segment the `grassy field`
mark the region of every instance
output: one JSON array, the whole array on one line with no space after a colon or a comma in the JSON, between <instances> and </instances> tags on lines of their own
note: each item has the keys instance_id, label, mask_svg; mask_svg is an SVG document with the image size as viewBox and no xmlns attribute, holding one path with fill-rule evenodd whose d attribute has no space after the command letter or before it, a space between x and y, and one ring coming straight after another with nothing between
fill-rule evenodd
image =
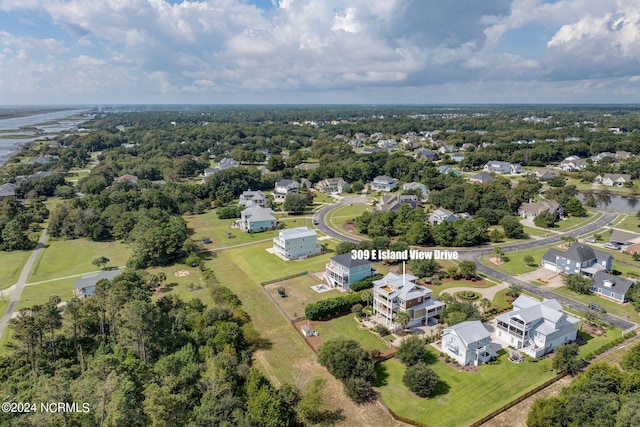
<instances>
[{"instance_id":1,"label":"grassy field","mask_svg":"<svg viewBox=\"0 0 640 427\"><path fill-rule=\"evenodd\" d=\"M0 251L0 289L4 289L16 283L24 265L32 252L30 251L14 251L10 252Z\"/></svg>"},{"instance_id":2,"label":"grassy field","mask_svg":"<svg viewBox=\"0 0 640 427\"><path fill-rule=\"evenodd\" d=\"M318 284L318 280L309 275L305 275L284 281L275 283L265 286L265 290L270 293L277 303L288 315L292 319L299 317L304 316L305 307L309 304L320 300L343 295L343 293L336 289L330 290L322 293L318 293L311 289L311 286ZM287 297L284 298L278 297L277 290L280 286L284 287Z\"/></svg>"},{"instance_id":3,"label":"grassy field","mask_svg":"<svg viewBox=\"0 0 640 427\"><path fill-rule=\"evenodd\" d=\"M73 283L75 279L69 278L43 283L37 285L25 286L19 302L16 307L16 311L20 310L20 309L32 307L33 305L46 303L51 295L57 295L64 301L70 300L73 296L73 292L74 288Z\"/></svg>"},{"instance_id":4,"label":"grassy field","mask_svg":"<svg viewBox=\"0 0 640 427\"><path fill-rule=\"evenodd\" d=\"M314 325L314 329L319 332L319 337L324 341L341 336L357 341L367 351L375 349L382 351L388 349L388 345L381 339L377 336L365 329L360 329L360 324L355 321L353 315L346 315L326 322L320 322Z\"/></svg>"},{"instance_id":5,"label":"grassy field","mask_svg":"<svg viewBox=\"0 0 640 427\"><path fill-rule=\"evenodd\" d=\"M635 309L630 303L620 304L596 295L588 295L578 294L571 291L565 286L552 290L561 295L571 298L584 304L595 303L599 305L607 311L607 313L620 317L624 319L628 319L636 323L640 323L640 316Z\"/></svg>"},{"instance_id":6,"label":"grassy field","mask_svg":"<svg viewBox=\"0 0 640 427\"><path fill-rule=\"evenodd\" d=\"M636 216L627 216L619 222L615 224L615 227L637 233L640 233L640 218Z\"/></svg>"},{"instance_id":7,"label":"grassy field","mask_svg":"<svg viewBox=\"0 0 640 427\"><path fill-rule=\"evenodd\" d=\"M467 425L502 406L524 392L550 379L555 375L551 368L551 359L546 359L536 362L528 362L517 364L508 361L508 354L502 354L497 365L481 365L479 372L462 372L439 361L430 365L439 376L441 381L436 388L435 396L420 398L409 392L401 381L406 368L398 360L393 359L383 362L377 389L385 403L397 414L433 427L446 426L460 426ZM429 346L429 359L435 360L437 352ZM481 396L491 396L491 399L485 399Z\"/></svg>"},{"instance_id":8,"label":"grassy field","mask_svg":"<svg viewBox=\"0 0 640 427\"><path fill-rule=\"evenodd\" d=\"M584 357L593 351L605 344L618 338L622 335L622 331L618 329L609 327L611 328L607 328L606 336L592 336L581 333L583 337L586 337L587 341L584 345L580 346L579 353L579 357Z\"/></svg>"},{"instance_id":9,"label":"grassy field","mask_svg":"<svg viewBox=\"0 0 640 427\"><path fill-rule=\"evenodd\" d=\"M49 242L36 261L28 279L29 283L60 278L77 274L82 274L98 270L96 266L92 265L92 261L97 258L103 256L107 257L110 261L107 267L124 266L131 252L127 246L118 242L95 242L84 239L76 239L77 240L53 241Z\"/></svg>"},{"instance_id":10,"label":"grassy field","mask_svg":"<svg viewBox=\"0 0 640 427\"><path fill-rule=\"evenodd\" d=\"M512 300L513 299L509 297L508 298L506 294L511 290L507 289L504 289L497 292L492 301L492 306L497 307L502 307L508 305Z\"/></svg>"},{"instance_id":11,"label":"grassy field","mask_svg":"<svg viewBox=\"0 0 640 427\"><path fill-rule=\"evenodd\" d=\"M364 212L373 208L369 205L363 204L356 204L352 205L347 205L341 206L329 212L326 218L327 225L340 230L349 234L358 234L355 229L349 229L345 228L345 224L359 216Z\"/></svg>"},{"instance_id":12,"label":"grassy field","mask_svg":"<svg viewBox=\"0 0 640 427\"><path fill-rule=\"evenodd\" d=\"M526 226L523 226L524 233L530 236L546 237L550 237L555 234L552 231L535 228Z\"/></svg>"},{"instance_id":13,"label":"grassy field","mask_svg":"<svg viewBox=\"0 0 640 427\"><path fill-rule=\"evenodd\" d=\"M554 230L559 231L565 231L579 226L583 226L595 220L601 216L601 214L594 214L588 211L586 217L572 217L566 218L556 223Z\"/></svg>"},{"instance_id":14,"label":"grassy field","mask_svg":"<svg viewBox=\"0 0 640 427\"><path fill-rule=\"evenodd\" d=\"M542 256L548 251L548 247L542 247L529 250L517 251L508 252L504 257L505 263L501 265L496 265L488 259L494 256L492 255L488 255L481 258L481 261L485 264L497 270L513 276L529 272L537 269L536 265L540 264ZM535 261L535 265L527 265L524 261L524 257L528 255L532 255Z\"/></svg>"},{"instance_id":15,"label":"grassy field","mask_svg":"<svg viewBox=\"0 0 640 427\"><path fill-rule=\"evenodd\" d=\"M489 288L496 285L492 282L485 282L485 284L477 284L473 282L467 281L461 281L453 280L445 282L440 285L427 285L425 286L433 291L433 297L437 298L441 293L446 291L451 288L463 287L472 288Z\"/></svg>"}]
</instances>

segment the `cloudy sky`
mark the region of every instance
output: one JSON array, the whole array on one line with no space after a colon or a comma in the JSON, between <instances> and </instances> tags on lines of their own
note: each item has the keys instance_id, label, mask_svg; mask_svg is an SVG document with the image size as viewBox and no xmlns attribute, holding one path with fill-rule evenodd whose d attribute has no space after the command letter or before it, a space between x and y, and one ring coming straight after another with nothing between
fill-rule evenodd
<instances>
[{"instance_id":1,"label":"cloudy sky","mask_svg":"<svg viewBox=\"0 0 640 427\"><path fill-rule=\"evenodd\" d=\"M640 103L640 0L181 0L0 0L0 104L215 103L576 103Z\"/></svg>"}]
</instances>

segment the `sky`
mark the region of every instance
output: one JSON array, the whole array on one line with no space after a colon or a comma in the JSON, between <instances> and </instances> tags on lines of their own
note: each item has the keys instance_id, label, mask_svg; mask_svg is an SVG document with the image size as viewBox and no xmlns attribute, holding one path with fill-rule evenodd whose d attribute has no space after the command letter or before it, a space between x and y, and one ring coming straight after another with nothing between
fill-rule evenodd
<instances>
[{"instance_id":1,"label":"sky","mask_svg":"<svg viewBox=\"0 0 640 427\"><path fill-rule=\"evenodd\" d=\"M640 103L640 0L205 0L0 0L0 105L67 104L451 104L474 103Z\"/></svg>"}]
</instances>

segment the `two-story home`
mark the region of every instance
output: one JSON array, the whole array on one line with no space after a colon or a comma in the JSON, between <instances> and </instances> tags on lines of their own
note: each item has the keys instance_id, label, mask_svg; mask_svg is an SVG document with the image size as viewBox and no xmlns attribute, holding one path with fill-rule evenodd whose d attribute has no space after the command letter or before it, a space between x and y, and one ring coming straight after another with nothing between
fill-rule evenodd
<instances>
[{"instance_id":1,"label":"two-story home","mask_svg":"<svg viewBox=\"0 0 640 427\"><path fill-rule=\"evenodd\" d=\"M276 182L273 194L275 203L279 203L284 202L286 198L289 194L293 194L298 193L300 188L300 184L296 181L288 179L283 179L277 182Z\"/></svg>"},{"instance_id":2,"label":"two-story home","mask_svg":"<svg viewBox=\"0 0 640 427\"><path fill-rule=\"evenodd\" d=\"M240 196L238 206L244 207L259 206L263 208L265 207L266 197L262 191L258 190L256 191L248 190L243 192Z\"/></svg>"},{"instance_id":3,"label":"two-story home","mask_svg":"<svg viewBox=\"0 0 640 427\"><path fill-rule=\"evenodd\" d=\"M392 178L388 176L384 175L380 175L375 177L373 181L370 184L370 189L373 191L384 191L388 192L396 190L398 187L398 179Z\"/></svg>"},{"instance_id":4,"label":"two-story home","mask_svg":"<svg viewBox=\"0 0 640 427\"><path fill-rule=\"evenodd\" d=\"M542 267L558 272L569 274L575 274L580 273L585 276L592 277L597 271L610 271L612 267L613 256L608 253L594 249L589 246L575 242L568 250L563 252L555 248L551 248L543 255L541 263Z\"/></svg>"},{"instance_id":5,"label":"two-story home","mask_svg":"<svg viewBox=\"0 0 640 427\"><path fill-rule=\"evenodd\" d=\"M466 321L444 329L441 341L441 351L455 360L459 364L464 366L472 364L476 366L489 360L498 355L491 349L491 338L490 334L480 321Z\"/></svg>"},{"instance_id":6,"label":"two-story home","mask_svg":"<svg viewBox=\"0 0 640 427\"><path fill-rule=\"evenodd\" d=\"M562 307L555 299L540 301L521 294L513 303L514 310L497 316L497 338L513 348L517 349L534 358L540 357L552 351L560 345L575 341L577 334L579 319L561 311Z\"/></svg>"},{"instance_id":7,"label":"two-story home","mask_svg":"<svg viewBox=\"0 0 640 427\"><path fill-rule=\"evenodd\" d=\"M444 208L438 208L437 210L430 214L428 221L430 224L435 225L439 224L445 221L453 222L459 219L459 216L448 210Z\"/></svg>"},{"instance_id":8,"label":"two-story home","mask_svg":"<svg viewBox=\"0 0 640 427\"><path fill-rule=\"evenodd\" d=\"M554 200L543 200L541 201L531 201L527 203L522 203L518 210L518 215L524 218L533 219L537 217L541 212L547 211L551 213L556 219L556 220L562 217L564 213L562 208L560 204Z\"/></svg>"},{"instance_id":9,"label":"two-story home","mask_svg":"<svg viewBox=\"0 0 640 427\"><path fill-rule=\"evenodd\" d=\"M275 229L277 225L277 220L273 214L273 210L261 207L256 204L245 209L241 212L240 227L244 232L261 232Z\"/></svg>"},{"instance_id":10,"label":"two-story home","mask_svg":"<svg viewBox=\"0 0 640 427\"><path fill-rule=\"evenodd\" d=\"M483 171L470 177L469 182L472 183L476 183L480 184L485 185L489 184L492 180L493 178L489 172L488 172Z\"/></svg>"},{"instance_id":11,"label":"two-story home","mask_svg":"<svg viewBox=\"0 0 640 427\"><path fill-rule=\"evenodd\" d=\"M568 171L581 171L585 169L587 165L587 162L578 156L573 155L567 157L561 162L559 166L561 170Z\"/></svg>"},{"instance_id":12,"label":"two-story home","mask_svg":"<svg viewBox=\"0 0 640 427\"><path fill-rule=\"evenodd\" d=\"M396 315L400 312L407 312L410 320L407 326L411 327L428 324L428 322L437 320L445 304L431 296L432 291L426 287L416 284L417 277L409 274L397 275L389 272L384 278L374 281L373 296L373 303L374 313L380 316L387 325L394 325L396 321Z\"/></svg>"},{"instance_id":13,"label":"two-story home","mask_svg":"<svg viewBox=\"0 0 640 427\"><path fill-rule=\"evenodd\" d=\"M316 232L305 226L290 229L280 230L278 237L273 238L273 252L281 258L285 260L290 260L303 259L320 253L322 248L318 245Z\"/></svg>"},{"instance_id":14,"label":"two-story home","mask_svg":"<svg viewBox=\"0 0 640 427\"><path fill-rule=\"evenodd\" d=\"M391 194L382 196L380 202L376 205L376 209L385 212L398 210L401 207L406 204L410 205L413 208L417 207L419 203L418 197L414 195L405 195Z\"/></svg>"},{"instance_id":15,"label":"two-story home","mask_svg":"<svg viewBox=\"0 0 640 427\"><path fill-rule=\"evenodd\" d=\"M531 172L536 178L537 179L541 181L546 181L560 176L560 173L556 170L551 169L547 168L536 168Z\"/></svg>"},{"instance_id":16,"label":"two-story home","mask_svg":"<svg viewBox=\"0 0 640 427\"><path fill-rule=\"evenodd\" d=\"M315 186L320 192L327 194L340 194L344 192L348 188L349 184L342 178L329 178L318 182Z\"/></svg>"},{"instance_id":17,"label":"two-story home","mask_svg":"<svg viewBox=\"0 0 640 427\"><path fill-rule=\"evenodd\" d=\"M450 173L452 173L458 176L460 175L460 171L456 169L452 168L448 165L445 165L437 167L438 172L444 175L446 175Z\"/></svg>"},{"instance_id":18,"label":"two-story home","mask_svg":"<svg viewBox=\"0 0 640 427\"><path fill-rule=\"evenodd\" d=\"M436 161L440 159L440 157L438 153L432 150L424 149L425 148L422 148L414 150L414 157L416 160L427 161Z\"/></svg>"},{"instance_id":19,"label":"two-story home","mask_svg":"<svg viewBox=\"0 0 640 427\"><path fill-rule=\"evenodd\" d=\"M97 283L101 280L112 280L122 272L118 269L113 270L107 270L82 276L80 279L74 281L74 295L79 298L83 298L88 296L92 296L95 290Z\"/></svg>"},{"instance_id":20,"label":"two-story home","mask_svg":"<svg viewBox=\"0 0 640 427\"><path fill-rule=\"evenodd\" d=\"M351 285L372 275L371 261L361 259L354 259L349 252L331 258L326 265L324 276L325 281L332 287L338 287L347 290L351 289Z\"/></svg>"},{"instance_id":21,"label":"two-story home","mask_svg":"<svg viewBox=\"0 0 640 427\"><path fill-rule=\"evenodd\" d=\"M428 201L429 195L429 191L425 185L421 183L417 182L410 182L412 183L407 183L402 186L402 191L414 191L420 194L417 194L420 201L424 202Z\"/></svg>"},{"instance_id":22,"label":"two-story home","mask_svg":"<svg viewBox=\"0 0 640 427\"><path fill-rule=\"evenodd\" d=\"M624 303L628 300L627 293L635 283L633 281L601 271L597 271L593 276L592 291L594 294L608 298L620 303Z\"/></svg>"},{"instance_id":23,"label":"two-story home","mask_svg":"<svg viewBox=\"0 0 640 427\"><path fill-rule=\"evenodd\" d=\"M499 174L517 174L522 173L522 169L520 164L501 161L489 161L483 166L483 171L488 172L493 172Z\"/></svg>"}]
</instances>

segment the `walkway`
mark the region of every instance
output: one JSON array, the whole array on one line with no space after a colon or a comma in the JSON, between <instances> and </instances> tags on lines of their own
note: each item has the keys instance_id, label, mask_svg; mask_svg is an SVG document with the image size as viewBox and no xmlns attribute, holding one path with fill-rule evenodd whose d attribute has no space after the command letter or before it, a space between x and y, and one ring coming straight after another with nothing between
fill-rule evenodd
<instances>
[{"instance_id":1,"label":"walkway","mask_svg":"<svg viewBox=\"0 0 640 427\"><path fill-rule=\"evenodd\" d=\"M14 286L11 294L11 298L8 306L4 313L0 319L0 338L1 338L12 316L19 301L29 274L41 250L45 247L45 243L47 236L47 230L45 228L41 235L36 247L25 264L20 275L18 280Z\"/></svg>"}]
</instances>

